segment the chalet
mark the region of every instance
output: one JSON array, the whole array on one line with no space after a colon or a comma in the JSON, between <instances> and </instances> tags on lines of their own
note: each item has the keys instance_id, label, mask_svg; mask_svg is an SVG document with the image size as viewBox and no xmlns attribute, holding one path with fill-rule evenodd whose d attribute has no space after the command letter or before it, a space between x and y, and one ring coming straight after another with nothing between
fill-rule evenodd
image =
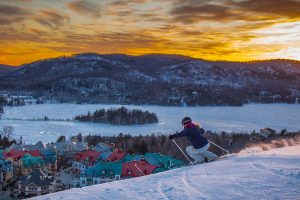
<instances>
[{"instance_id":1,"label":"chalet","mask_svg":"<svg viewBox=\"0 0 300 200\"><path fill-rule=\"evenodd\" d=\"M13 167L11 162L9 161L3 160L5 159L0 159L0 188L2 188L6 186L6 185L12 181L13 177Z\"/></svg>"},{"instance_id":2,"label":"chalet","mask_svg":"<svg viewBox=\"0 0 300 200\"><path fill-rule=\"evenodd\" d=\"M98 161L99 157L101 154L100 152L91 150L87 150L76 154L75 159L72 164L73 172L78 173L79 173L83 171L88 167L86 166L91 166Z\"/></svg>"},{"instance_id":3,"label":"chalet","mask_svg":"<svg viewBox=\"0 0 300 200\"><path fill-rule=\"evenodd\" d=\"M54 151L50 150L47 149L47 150L42 151L41 153L43 157L43 161L44 159L46 166L47 164L47 170L48 168L49 172L54 173L57 171L57 164L56 155Z\"/></svg>"},{"instance_id":4,"label":"chalet","mask_svg":"<svg viewBox=\"0 0 300 200\"><path fill-rule=\"evenodd\" d=\"M111 146L104 143L100 143L98 144L94 147L92 148L96 151L101 152L113 152L114 148Z\"/></svg>"},{"instance_id":5,"label":"chalet","mask_svg":"<svg viewBox=\"0 0 300 200\"><path fill-rule=\"evenodd\" d=\"M86 169L80 176L80 187L97 184L109 182L116 180L120 180L121 179L122 165L120 162L107 162L99 161L98 163L91 167Z\"/></svg>"},{"instance_id":6,"label":"chalet","mask_svg":"<svg viewBox=\"0 0 300 200\"><path fill-rule=\"evenodd\" d=\"M6 159L12 162L14 166L15 165L19 165L19 159L21 159L25 154L29 154L33 156L41 156L40 151L36 150L32 150L28 151L27 150L23 151L13 149L8 152L5 152L3 156Z\"/></svg>"},{"instance_id":7,"label":"chalet","mask_svg":"<svg viewBox=\"0 0 300 200\"><path fill-rule=\"evenodd\" d=\"M85 143L81 142L75 143L77 142L66 141L68 142L64 142L52 143L46 145L46 148L55 152L56 154L57 159L57 163L63 163L67 162L67 160L76 158L75 157L76 153L87 149L87 145Z\"/></svg>"},{"instance_id":8,"label":"chalet","mask_svg":"<svg viewBox=\"0 0 300 200\"><path fill-rule=\"evenodd\" d=\"M124 178L130 178L137 177L141 176L148 175L154 172L154 171L157 167L157 166L149 164L146 160L140 160L142 161L138 161L126 162L122 163L122 172L121 177Z\"/></svg>"},{"instance_id":9,"label":"chalet","mask_svg":"<svg viewBox=\"0 0 300 200\"><path fill-rule=\"evenodd\" d=\"M31 173L34 169L47 169L46 163L45 162L42 158L41 156L33 156L29 154L25 154L20 160L20 162L21 174L26 176Z\"/></svg>"},{"instance_id":10,"label":"chalet","mask_svg":"<svg viewBox=\"0 0 300 200\"><path fill-rule=\"evenodd\" d=\"M149 163L157 167L155 171L155 173L160 172L166 171L171 169L180 167L184 165L185 163L180 160L173 158L169 156L164 155L156 153L147 153L144 155L144 159Z\"/></svg>"},{"instance_id":11,"label":"chalet","mask_svg":"<svg viewBox=\"0 0 300 200\"><path fill-rule=\"evenodd\" d=\"M42 195L50 193L55 192L55 182L54 178L51 175L47 174L49 175L44 174L41 170L35 170L26 176L21 176L18 181L18 191L20 196L23 197L29 197Z\"/></svg>"},{"instance_id":12,"label":"chalet","mask_svg":"<svg viewBox=\"0 0 300 200\"><path fill-rule=\"evenodd\" d=\"M26 144L12 144L9 148L10 150L14 150L12 149L22 151L26 150L28 151L37 150L41 152L46 150L46 149L42 142L40 141L38 142L34 145Z\"/></svg>"},{"instance_id":13,"label":"chalet","mask_svg":"<svg viewBox=\"0 0 300 200\"><path fill-rule=\"evenodd\" d=\"M107 161L112 162L117 162L123 159L126 155L126 153L121 151L122 150L117 150L113 152L112 152L108 158L107 157Z\"/></svg>"}]
</instances>

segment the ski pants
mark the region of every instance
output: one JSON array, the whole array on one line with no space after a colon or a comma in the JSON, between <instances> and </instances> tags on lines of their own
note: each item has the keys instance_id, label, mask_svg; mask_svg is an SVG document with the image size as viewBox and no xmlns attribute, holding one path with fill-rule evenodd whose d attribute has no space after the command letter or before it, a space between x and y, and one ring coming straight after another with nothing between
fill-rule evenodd
<instances>
[{"instance_id":1,"label":"ski pants","mask_svg":"<svg viewBox=\"0 0 300 200\"><path fill-rule=\"evenodd\" d=\"M208 150L209 146L210 148L210 143L201 148L197 149L196 149L192 146L188 146L186 149L187 154L195 160L195 162L202 162L207 158L209 162L210 161L216 160L218 157L217 155L209 151Z\"/></svg>"}]
</instances>

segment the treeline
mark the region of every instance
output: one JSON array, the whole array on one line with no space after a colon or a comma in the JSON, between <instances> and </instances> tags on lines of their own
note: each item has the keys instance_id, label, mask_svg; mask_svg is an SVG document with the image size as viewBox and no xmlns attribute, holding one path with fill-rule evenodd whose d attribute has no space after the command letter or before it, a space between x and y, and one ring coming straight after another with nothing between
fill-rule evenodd
<instances>
[{"instance_id":1,"label":"treeline","mask_svg":"<svg viewBox=\"0 0 300 200\"><path fill-rule=\"evenodd\" d=\"M158 121L157 115L155 113L151 113L148 111L144 111L136 109L130 110L129 111L126 107L122 107L117 109L112 108L107 110L103 109L97 110L93 113L88 112L86 115L79 115L74 118L76 120L84 122L108 123L112 124L123 125L140 125L153 123L157 123Z\"/></svg>"},{"instance_id":2,"label":"treeline","mask_svg":"<svg viewBox=\"0 0 300 200\"><path fill-rule=\"evenodd\" d=\"M12 135L14 130L12 126L4 126L2 130L0 132L0 149L5 149L5 148L10 146L15 143L16 143L16 140L12 138Z\"/></svg>"},{"instance_id":3,"label":"treeline","mask_svg":"<svg viewBox=\"0 0 300 200\"><path fill-rule=\"evenodd\" d=\"M87 142L90 147L94 146L101 142L103 143L112 144L117 148L121 149L131 154L143 154L147 152L160 153L168 155L184 160L186 159L181 153L178 149L173 142L168 139L168 135L164 135L156 134L146 135L132 136L128 134L124 134L120 133L120 134L116 136L112 136L90 135L84 137L80 134L72 137L72 140L78 141L82 141ZM251 134L247 133L228 133L224 132L220 134L218 133L207 132L205 135L209 140L217 144L233 153L237 153L246 148L263 143L266 144L270 144L275 145L274 141L280 141L276 143L277 147L282 147L286 145L292 145L292 143L300 144L300 132L280 134L273 134L266 138L258 140L256 139L258 135L257 133L253 132ZM190 145L189 141L185 138L177 138L176 141L183 150ZM221 155L226 154L222 150L211 144L210 150L220 156ZM285 142L280 142L283 138Z\"/></svg>"}]
</instances>

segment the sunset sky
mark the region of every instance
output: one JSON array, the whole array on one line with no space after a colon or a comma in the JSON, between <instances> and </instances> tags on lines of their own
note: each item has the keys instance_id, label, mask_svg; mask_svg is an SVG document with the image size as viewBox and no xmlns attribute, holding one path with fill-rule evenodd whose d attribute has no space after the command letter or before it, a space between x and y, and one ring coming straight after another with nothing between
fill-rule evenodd
<instances>
[{"instance_id":1,"label":"sunset sky","mask_svg":"<svg viewBox=\"0 0 300 200\"><path fill-rule=\"evenodd\" d=\"M124 53L134 55L153 53L179 54L212 60L244 61L262 59L283 58L300 60L300 0L153 0L23 0L0 0L0 64L17 65L34 61L40 59L85 52L110 53Z\"/></svg>"}]
</instances>

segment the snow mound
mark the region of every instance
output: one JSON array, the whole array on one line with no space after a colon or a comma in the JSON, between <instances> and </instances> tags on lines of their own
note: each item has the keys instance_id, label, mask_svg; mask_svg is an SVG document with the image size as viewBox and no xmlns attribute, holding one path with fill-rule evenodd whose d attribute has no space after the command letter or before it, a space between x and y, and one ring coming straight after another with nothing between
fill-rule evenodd
<instances>
[{"instance_id":1,"label":"snow mound","mask_svg":"<svg viewBox=\"0 0 300 200\"><path fill-rule=\"evenodd\" d=\"M300 187L300 146L291 146L248 155L236 155L233 157L210 163L191 166L173 170L166 172L133 179L119 181L98 185L77 189L73 189L38 197L34 199L43 199L47 200L54 199L133 199L198 199L280 199L298 199Z\"/></svg>"}]
</instances>

